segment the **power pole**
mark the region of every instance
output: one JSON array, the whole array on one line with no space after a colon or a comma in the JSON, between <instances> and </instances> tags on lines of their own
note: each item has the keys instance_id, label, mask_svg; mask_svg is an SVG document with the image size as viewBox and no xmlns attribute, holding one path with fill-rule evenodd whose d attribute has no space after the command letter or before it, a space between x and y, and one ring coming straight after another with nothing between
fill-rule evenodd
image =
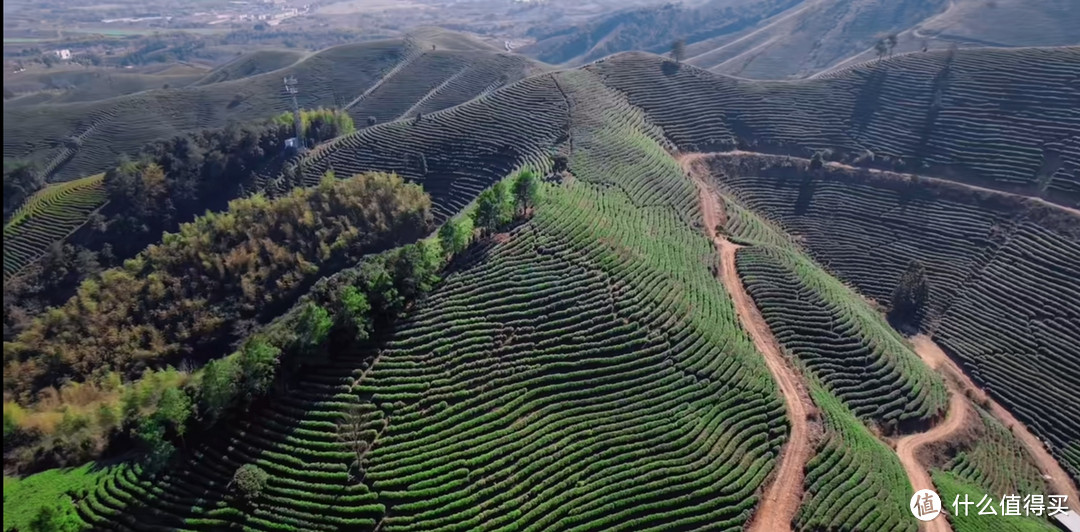
<instances>
[{"instance_id":1,"label":"power pole","mask_svg":"<svg viewBox=\"0 0 1080 532\"><path fill-rule=\"evenodd\" d=\"M297 99L298 90L296 77L291 76L283 78L285 92L291 96L293 107L295 138L294 142L298 152L303 152L305 148L305 144L303 140L302 121L299 107Z\"/></svg>"}]
</instances>

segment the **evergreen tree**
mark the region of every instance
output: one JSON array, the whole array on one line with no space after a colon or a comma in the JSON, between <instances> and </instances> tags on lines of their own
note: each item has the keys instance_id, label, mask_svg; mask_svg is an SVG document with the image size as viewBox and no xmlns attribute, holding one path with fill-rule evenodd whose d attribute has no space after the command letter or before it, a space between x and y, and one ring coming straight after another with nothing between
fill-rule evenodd
<instances>
[{"instance_id":1,"label":"evergreen tree","mask_svg":"<svg viewBox=\"0 0 1080 532\"><path fill-rule=\"evenodd\" d=\"M515 204L521 215L524 216L532 206L534 207L540 192L540 184L538 176L530 169L525 169L518 174L513 185L513 189Z\"/></svg>"},{"instance_id":2,"label":"evergreen tree","mask_svg":"<svg viewBox=\"0 0 1080 532\"><path fill-rule=\"evenodd\" d=\"M874 48L877 55L879 61L887 54L889 50L888 45L884 39L879 39L875 44Z\"/></svg>"},{"instance_id":3,"label":"evergreen tree","mask_svg":"<svg viewBox=\"0 0 1080 532\"><path fill-rule=\"evenodd\" d=\"M486 189L478 196L476 209L473 215L474 225L479 228L486 234L493 232L497 229L499 222L500 201L493 189Z\"/></svg>"},{"instance_id":4,"label":"evergreen tree","mask_svg":"<svg viewBox=\"0 0 1080 532\"><path fill-rule=\"evenodd\" d=\"M468 245L471 239L474 227L472 218L466 216L461 218L448 220L440 229L438 235L440 243L444 252L448 255L452 255L463 251Z\"/></svg>"},{"instance_id":5,"label":"evergreen tree","mask_svg":"<svg viewBox=\"0 0 1080 532\"><path fill-rule=\"evenodd\" d=\"M920 327L921 315L929 298L929 288L924 265L917 260L913 260L909 264L893 293L892 304L889 315L890 319L898 325L912 326L916 328Z\"/></svg>"},{"instance_id":6,"label":"evergreen tree","mask_svg":"<svg viewBox=\"0 0 1080 532\"><path fill-rule=\"evenodd\" d=\"M686 44L684 39L679 39L674 41L671 48L671 56L677 63L681 63L685 57L686 53Z\"/></svg>"}]
</instances>

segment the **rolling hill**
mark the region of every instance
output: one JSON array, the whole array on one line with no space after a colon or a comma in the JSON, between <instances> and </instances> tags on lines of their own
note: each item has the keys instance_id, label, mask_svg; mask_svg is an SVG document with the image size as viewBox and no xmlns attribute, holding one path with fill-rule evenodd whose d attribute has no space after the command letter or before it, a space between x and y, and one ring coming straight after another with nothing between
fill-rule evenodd
<instances>
[{"instance_id":1,"label":"rolling hill","mask_svg":"<svg viewBox=\"0 0 1080 532\"><path fill-rule=\"evenodd\" d=\"M202 78L196 81L193 85L207 85L221 82L241 79L285 68L294 64L305 57L304 53L292 50L259 50L239 57L215 69Z\"/></svg>"},{"instance_id":2,"label":"rolling hill","mask_svg":"<svg viewBox=\"0 0 1080 532\"><path fill-rule=\"evenodd\" d=\"M461 43L448 38L423 41L412 38L337 46L323 51L274 71L272 67L287 65L291 56L268 52L222 67L194 86L174 89L157 89L94 102L4 107L5 157L40 159L54 182L99 172L109 167L120 154L133 154L148 140L170 137L185 131L224 126L227 122L266 118L291 109L291 102L283 92L282 77L295 76L300 86L299 103L304 108L327 107L347 108L359 124L366 124L369 115L383 121L452 106L532 74L539 66L525 58L499 53L493 49L477 50L475 41L466 41L462 50L439 48L439 43ZM254 76L250 71L270 70Z\"/></svg>"},{"instance_id":3,"label":"rolling hill","mask_svg":"<svg viewBox=\"0 0 1080 532\"><path fill-rule=\"evenodd\" d=\"M136 460L123 462L61 495L75 520L99 530L463 530L467 529L636 530L919 530L907 507L914 489L937 487L946 494L982 489L998 496L1047 481L1066 491L1080 475L1080 431L1067 420L1080 414L1077 391L1080 239L1078 164L1080 48L919 52L854 66L811 80L779 82L739 80L643 53L619 54L584 67L525 76L529 62L510 69L522 79L500 79L510 57L480 51L484 59L461 66L461 52L404 49L384 42L392 51L382 81L356 82L344 107L379 123L311 149L292 171L260 184L272 193L369 170L394 171L428 191L438 222L467 215L480 194L527 165L545 174L540 197L518 222L478 240L452 260L437 284L376 337L350 343L297 377L287 388L206 436L184 443L168 468L155 473ZM881 312L912 259L925 265L928 296L918 327L991 396L982 399L890 326ZM240 498L233 480L249 464L268 474L255 500ZM1055 459L1041 460L1036 436L1048 442ZM356 278L348 270L324 280L327 287ZM1002 428L1000 405L1022 421ZM955 447L948 457L925 451L936 444ZM975 442L968 431L992 436ZM1050 527L1041 516L1030 527Z\"/></svg>"},{"instance_id":4,"label":"rolling hill","mask_svg":"<svg viewBox=\"0 0 1080 532\"><path fill-rule=\"evenodd\" d=\"M12 217L4 227L4 242L3 249L5 282L11 275L16 274L28 264L37 260L47 252L50 246L65 239L73 232L86 223L90 214L105 205L106 199L102 173L93 176L48 186L31 197L26 202Z\"/></svg>"},{"instance_id":5,"label":"rolling hill","mask_svg":"<svg viewBox=\"0 0 1080 532\"><path fill-rule=\"evenodd\" d=\"M26 72L8 76L4 81L4 88L13 92L15 96L4 101L5 108L10 108L47 104L58 104L95 101L165 87L181 88L199 80L208 73L205 68L182 64L163 67L146 67L135 70L125 70L107 67L75 67L67 70L59 68L41 72Z\"/></svg>"},{"instance_id":6,"label":"rolling hill","mask_svg":"<svg viewBox=\"0 0 1080 532\"><path fill-rule=\"evenodd\" d=\"M580 65L617 52L640 50L667 54L674 39L683 38L687 43L687 62L714 72L757 79L802 78L843 65L874 59L874 42L890 32L899 38L894 52L944 48L954 45L997 46L1009 47L1071 45L1080 41L1080 17L1066 0L1040 0L1033 2L1014 0L901 1L861 0L763 0L747 3L717 0L698 5L667 4L655 7L629 9L600 17L581 25L538 28L532 32L536 42L521 51L550 64Z\"/></svg>"}]
</instances>

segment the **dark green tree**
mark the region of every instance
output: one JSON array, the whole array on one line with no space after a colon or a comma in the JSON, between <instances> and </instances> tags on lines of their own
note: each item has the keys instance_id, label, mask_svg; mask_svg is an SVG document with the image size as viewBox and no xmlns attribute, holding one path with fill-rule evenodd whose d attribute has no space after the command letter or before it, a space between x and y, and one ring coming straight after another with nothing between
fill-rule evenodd
<instances>
[{"instance_id":1,"label":"dark green tree","mask_svg":"<svg viewBox=\"0 0 1080 532\"><path fill-rule=\"evenodd\" d=\"M383 318L395 315L400 309L403 304L403 299L395 285L393 278L383 261L365 261L360 268L360 275L365 292L374 311Z\"/></svg>"},{"instance_id":2,"label":"dark green tree","mask_svg":"<svg viewBox=\"0 0 1080 532\"><path fill-rule=\"evenodd\" d=\"M163 392L158 404L158 408L156 414L162 424L172 429L173 433L182 438L186 432L187 422L192 411L192 406L190 398L181 390L177 388L169 388Z\"/></svg>"},{"instance_id":3,"label":"dark green tree","mask_svg":"<svg viewBox=\"0 0 1080 532\"><path fill-rule=\"evenodd\" d=\"M514 215L514 202L512 192L509 185L504 181L499 181L492 187L492 191L497 201L498 225L502 226L511 222Z\"/></svg>"},{"instance_id":4,"label":"dark green tree","mask_svg":"<svg viewBox=\"0 0 1080 532\"><path fill-rule=\"evenodd\" d=\"M342 319L346 321L346 325L355 329L355 339L364 340L369 337L372 329L371 314L371 305L366 295L355 286L351 285L345 285L339 290L338 297L342 311Z\"/></svg>"},{"instance_id":5,"label":"dark green tree","mask_svg":"<svg viewBox=\"0 0 1080 532\"><path fill-rule=\"evenodd\" d=\"M29 197L45 185L44 176L37 171L33 164L22 161L13 161L5 160L3 171L3 207L5 220Z\"/></svg>"},{"instance_id":6,"label":"dark green tree","mask_svg":"<svg viewBox=\"0 0 1080 532\"><path fill-rule=\"evenodd\" d=\"M273 385L281 351L266 338L258 335L250 338L244 343L239 352L238 361L240 384L239 388L247 397L249 401L264 396ZM322 312L317 316L302 314L301 325L297 332L300 338L301 348L313 345L321 345L329 331L329 325L322 320L330 321L327 312L317 305L309 304Z\"/></svg>"},{"instance_id":7,"label":"dark green tree","mask_svg":"<svg viewBox=\"0 0 1080 532\"><path fill-rule=\"evenodd\" d=\"M929 298L929 284L927 279L924 265L918 260L912 260L901 277L892 295L892 304L889 314L890 319L896 324L903 326L919 327L922 313Z\"/></svg>"},{"instance_id":8,"label":"dark green tree","mask_svg":"<svg viewBox=\"0 0 1080 532\"><path fill-rule=\"evenodd\" d=\"M887 54L889 50L888 45L884 39L880 39L875 43L874 48L876 53L879 61Z\"/></svg>"},{"instance_id":9,"label":"dark green tree","mask_svg":"<svg viewBox=\"0 0 1080 532\"><path fill-rule=\"evenodd\" d=\"M474 214L473 212L474 225L480 229L485 234L493 232L496 230L499 224L500 202L493 189L488 189L481 192L477 199L477 204Z\"/></svg>"},{"instance_id":10,"label":"dark green tree","mask_svg":"<svg viewBox=\"0 0 1080 532\"><path fill-rule=\"evenodd\" d=\"M440 229L438 234L440 243L444 252L448 255L452 255L461 252L469 245L472 235L474 227L472 218L466 216L460 218L448 220Z\"/></svg>"},{"instance_id":11,"label":"dark green tree","mask_svg":"<svg viewBox=\"0 0 1080 532\"><path fill-rule=\"evenodd\" d=\"M145 470L152 475L164 469L175 451L175 447L166 438L166 431L164 426L156 416L145 418L140 422L136 432L136 438L144 451L143 460Z\"/></svg>"},{"instance_id":12,"label":"dark green tree","mask_svg":"<svg viewBox=\"0 0 1080 532\"><path fill-rule=\"evenodd\" d=\"M211 422L218 420L235 399L237 392L237 385L239 369L235 359L230 357L211 361L204 367L199 385L199 404L204 416Z\"/></svg>"},{"instance_id":13,"label":"dark green tree","mask_svg":"<svg viewBox=\"0 0 1080 532\"><path fill-rule=\"evenodd\" d=\"M513 184L513 190L515 205L521 215L524 216L530 208L534 207L540 195L540 180L536 173L530 169L523 169L516 177Z\"/></svg>"},{"instance_id":14,"label":"dark green tree","mask_svg":"<svg viewBox=\"0 0 1080 532\"><path fill-rule=\"evenodd\" d=\"M686 55L686 44L684 39L678 39L672 43L671 49L670 53L672 58L678 63L682 62Z\"/></svg>"}]
</instances>

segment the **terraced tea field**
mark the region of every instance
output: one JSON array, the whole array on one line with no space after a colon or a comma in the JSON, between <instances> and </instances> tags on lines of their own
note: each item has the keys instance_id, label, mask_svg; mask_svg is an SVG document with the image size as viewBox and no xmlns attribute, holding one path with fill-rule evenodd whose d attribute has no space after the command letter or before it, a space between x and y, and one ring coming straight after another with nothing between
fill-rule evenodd
<instances>
[{"instance_id":1,"label":"terraced tea field","mask_svg":"<svg viewBox=\"0 0 1080 532\"><path fill-rule=\"evenodd\" d=\"M236 79L245 67L236 73L223 69L218 74L227 80L208 79L206 83L175 89L157 89L94 102L4 107L5 157L55 158L66 139L90 129L59 167L49 173L53 182L106 170L120 154L134 154L147 141L174 136L183 132L226 125L230 121L249 121L272 117L291 109L291 101L283 91L282 78L289 75L298 79L300 90L298 101L303 108L329 107L350 109L358 126L366 124L370 115L382 122L400 118L409 113L429 112L463 103L494 89L521 79L537 70L538 65L524 58L499 53L495 48L458 50L441 48L432 52L430 42L408 38L338 46L318 52L283 68ZM355 104L366 93L363 105ZM271 68L257 63L256 69Z\"/></svg>"},{"instance_id":2,"label":"terraced tea field","mask_svg":"<svg viewBox=\"0 0 1080 532\"><path fill-rule=\"evenodd\" d=\"M786 434L783 405L749 338L739 329L731 301L701 256L714 256L710 242L685 219L694 217L695 191L643 118L586 72L560 75L573 118L575 184L545 185L545 198L532 219L495 243L476 250L379 345L343 354L244 424L194 452L183 467L149 483L132 470L101 486L79 505L81 518L102 529L131 529L156 526L210 529L239 524L254 529L335 530L339 527L414 530L487 527L647 529L677 526L737 530L746 523ZM258 508L245 512L226 492L231 470L253 461L271 473L271 482ZM350 445L338 438L342 419L367 447L362 475L349 477ZM671 186L634 189L649 176ZM612 110L606 120L593 118L600 109Z\"/></svg>"},{"instance_id":3,"label":"terraced tea field","mask_svg":"<svg viewBox=\"0 0 1080 532\"><path fill-rule=\"evenodd\" d=\"M380 167L421 183L433 199L435 212L442 219L458 211L474 199L478 193L520 166L530 164L540 167L549 164L552 147L566 139L568 103L560 93L552 76L536 76L445 111L426 115L421 118L377 125L328 142L311 151L300 164L302 183L314 185L328 169L343 175Z\"/></svg>"},{"instance_id":4,"label":"terraced tea field","mask_svg":"<svg viewBox=\"0 0 1080 532\"><path fill-rule=\"evenodd\" d=\"M1047 487L1038 468L1026 458L1025 450L1009 430L987 412L980 408L972 428L977 434L977 439L971 444L960 450L938 470L934 472L934 482L940 489L943 500L953 500L956 496L981 497L989 492L997 499L1016 494L1055 493ZM1013 531L1046 531L1057 530L1048 520L1036 516L980 518L972 515L961 515L954 517L954 529L960 531L1000 530Z\"/></svg>"},{"instance_id":5,"label":"terraced tea field","mask_svg":"<svg viewBox=\"0 0 1080 532\"><path fill-rule=\"evenodd\" d=\"M26 266L43 256L51 246L61 241L85 223L89 215L104 205L106 198L102 173L69 182L49 186L35 194L16 212L4 227L4 243L3 248L5 281Z\"/></svg>"},{"instance_id":6,"label":"terraced tea field","mask_svg":"<svg viewBox=\"0 0 1080 532\"><path fill-rule=\"evenodd\" d=\"M681 150L707 152L740 148L764 152L780 152L807 157L819 150L834 150L852 158L871 156L874 163L891 167L902 161L905 167L941 177L1052 198L1070 205L1080 204L1080 195L1076 195L1080 112L1075 104L1080 93L1075 81L1080 74L1080 47L1063 48L912 53L860 65L811 80L784 82L762 82L721 76L686 65L678 67L651 54L623 53L586 67L626 94L631 103L642 108Z\"/></svg>"},{"instance_id":7,"label":"terraced tea field","mask_svg":"<svg viewBox=\"0 0 1080 532\"><path fill-rule=\"evenodd\" d=\"M740 251L736 257L739 274L779 342L804 365L835 396L855 415L888 432L925 426L943 414L946 401L944 385L903 343L899 336L866 308L854 302L845 287L813 266L781 251L752 247Z\"/></svg>"},{"instance_id":8,"label":"terraced tea field","mask_svg":"<svg viewBox=\"0 0 1080 532\"><path fill-rule=\"evenodd\" d=\"M950 355L958 359L975 380L1046 441L1075 477L1080 465L1068 451L1080 437L1078 427L1053 421L1060 412L1080 412L1080 397L1064 390L1080 389L1080 376L1070 369L1080 358L1080 342L1074 341L1076 317L1080 315L1080 299L1065 295L1080 293L1075 267L1080 261L1080 216L1054 207L1012 197L975 194L942 183L921 182L916 189L907 178L854 174L842 170L828 171L822 176L810 176L805 167L767 158L744 160L741 166L721 156L712 163L724 186L753 210L760 212L796 236L815 259L864 293L886 305L907 262L916 257L926 265L931 309L923 325Z\"/></svg>"},{"instance_id":9,"label":"terraced tea field","mask_svg":"<svg viewBox=\"0 0 1080 532\"><path fill-rule=\"evenodd\" d=\"M867 530L912 531L919 530L907 507L913 490L895 453L885 444L874 437L840 401L819 386L814 386L814 402L823 410L824 434L813 458L806 464L805 492L808 496L795 519L795 528L799 530Z\"/></svg>"},{"instance_id":10,"label":"terraced tea field","mask_svg":"<svg viewBox=\"0 0 1080 532\"><path fill-rule=\"evenodd\" d=\"M365 60L380 66L363 74L330 69L322 52L289 68L325 65L341 84L318 91L364 123L369 115L379 123L309 150L295 169L259 184L272 191L316 183L327 172L395 171L430 192L440 222L465 211L481 192L527 165L544 174L540 197L524 221L479 240L454 260L438 284L373 339L344 345L237 420L184 444L164 472L153 475L133 462L119 466L74 499L78 520L99 530L783 530L918 531L907 505L914 489L931 483L944 493L1041 488L1039 473L1052 476L1049 489L1072 486L1060 466L1078 476L1080 360L1080 216L1046 201L972 187L963 181L1064 201L1078 160L1072 140L1080 120L1072 100L1080 69L1080 48L970 51L905 55L805 82L767 83L725 78L643 54L624 54L587 67L524 77L535 66L507 55L384 43ZM911 343L890 327L881 312L911 259L925 263L930 293L920 326L949 353L928 359L923 336ZM873 150L869 165L918 167L927 178L759 153L691 154L704 148L805 154L829 148L846 160ZM238 495L233 473L250 463L269 473L266 488L250 502ZM940 517L931 530L979 530L980 523ZM945 365L953 359L1009 413ZM120 121L103 118L72 158L78 161L100 128L119 127ZM1047 442L1053 458L1015 421L1011 414Z\"/></svg>"}]
</instances>

